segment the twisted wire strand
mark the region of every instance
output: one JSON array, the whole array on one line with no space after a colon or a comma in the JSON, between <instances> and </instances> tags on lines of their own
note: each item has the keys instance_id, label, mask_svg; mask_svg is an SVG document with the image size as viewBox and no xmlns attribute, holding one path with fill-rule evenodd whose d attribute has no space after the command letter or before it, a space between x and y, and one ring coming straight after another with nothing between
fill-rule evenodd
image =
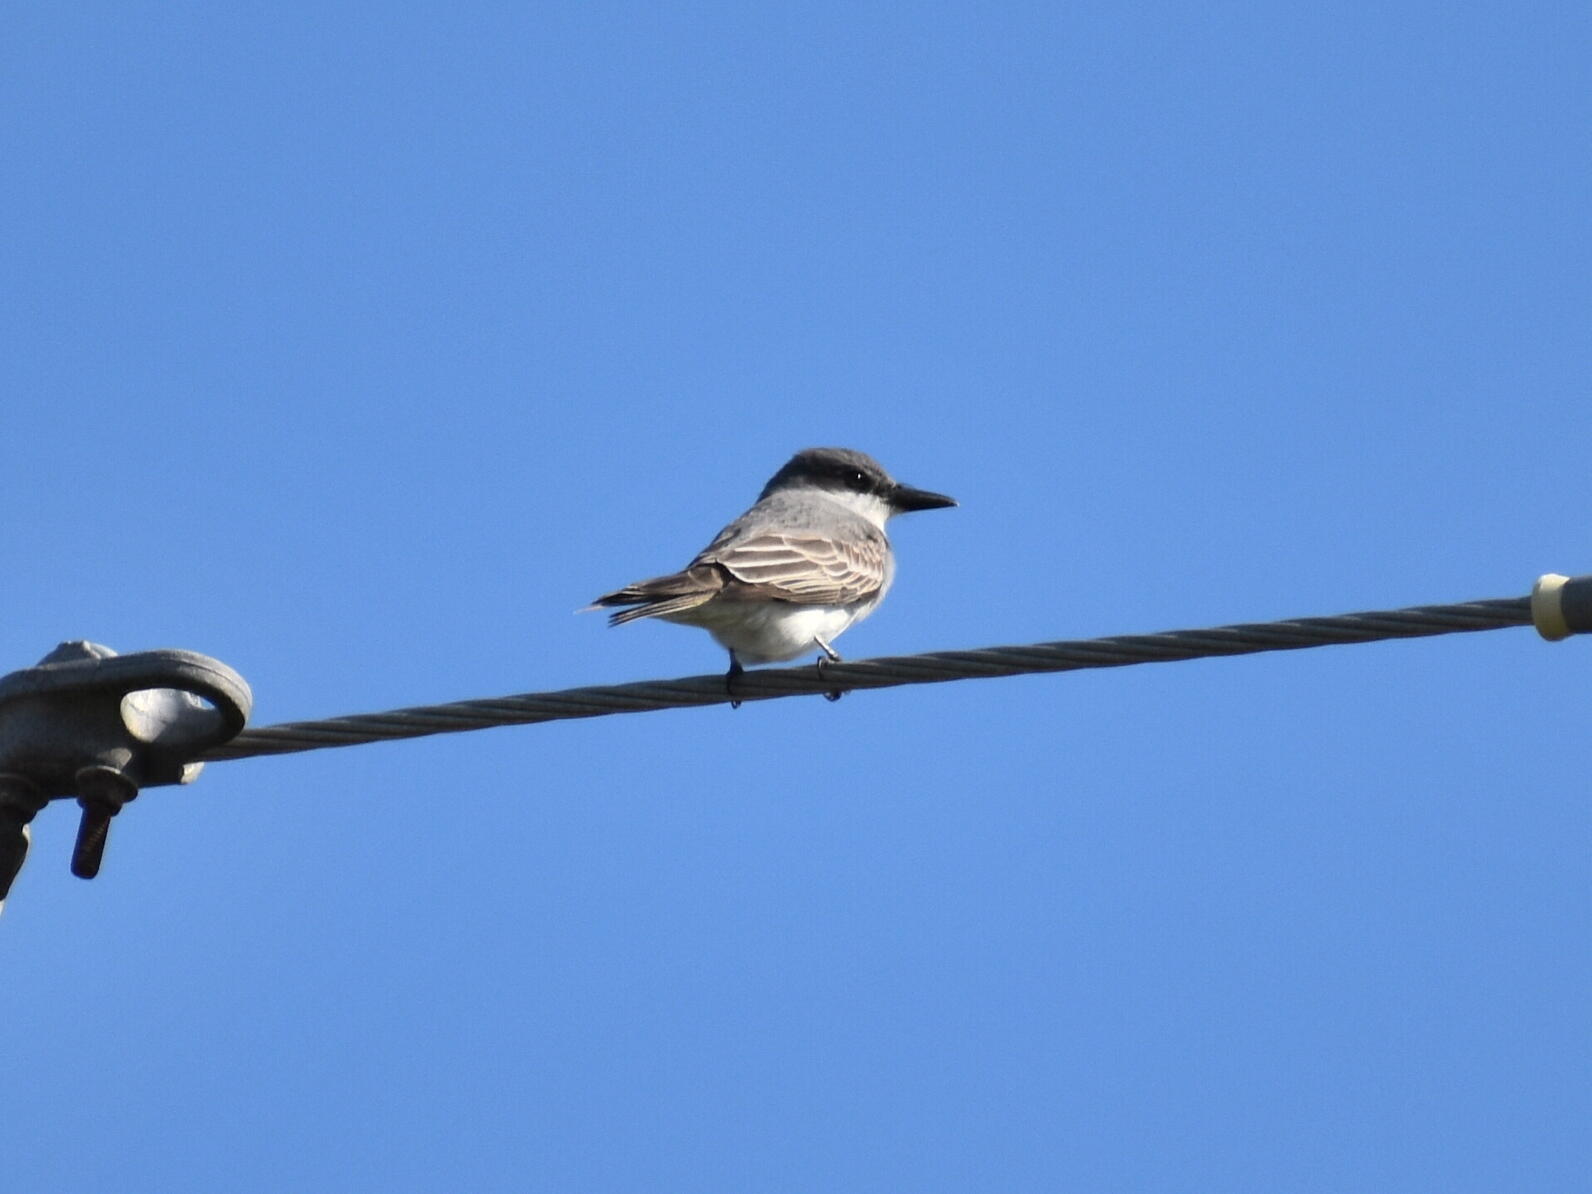
<instances>
[{"instance_id":1,"label":"twisted wire strand","mask_svg":"<svg viewBox=\"0 0 1592 1194\"><path fill-rule=\"evenodd\" d=\"M1532 624L1529 598L1520 597L1136 635L876 658L827 665L821 675L813 665L743 672L737 681L735 699L748 701L853 690L1121 666L1487 630ZM510 725L722 704L731 700L722 674L481 699L248 729L200 757L215 761L290 753Z\"/></svg>"}]
</instances>

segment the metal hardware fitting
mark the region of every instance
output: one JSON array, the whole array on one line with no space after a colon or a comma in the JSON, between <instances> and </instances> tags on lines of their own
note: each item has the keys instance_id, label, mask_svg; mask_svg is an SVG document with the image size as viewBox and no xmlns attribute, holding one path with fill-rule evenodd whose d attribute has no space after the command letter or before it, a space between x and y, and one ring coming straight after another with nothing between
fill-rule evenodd
<instances>
[{"instance_id":1,"label":"metal hardware fitting","mask_svg":"<svg viewBox=\"0 0 1592 1194\"><path fill-rule=\"evenodd\" d=\"M145 787L192 782L204 764L193 761L206 750L232 738L245 726L253 696L241 676L215 659L189 651L169 649L119 655L105 646L79 641L61 644L36 666L0 677L0 903L27 856L29 821L51 800L76 797L83 811L71 870L87 879L98 874L111 819Z\"/></svg>"}]
</instances>

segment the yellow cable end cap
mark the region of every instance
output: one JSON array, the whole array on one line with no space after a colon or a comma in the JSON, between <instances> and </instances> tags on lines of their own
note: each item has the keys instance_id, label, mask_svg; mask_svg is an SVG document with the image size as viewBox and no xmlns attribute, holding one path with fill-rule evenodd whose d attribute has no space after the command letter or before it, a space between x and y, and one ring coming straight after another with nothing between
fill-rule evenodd
<instances>
[{"instance_id":1,"label":"yellow cable end cap","mask_svg":"<svg viewBox=\"0 0 1592 1194\"><path fill-rule=\"evenodd\" d=\"M1540 577L1534 584L1531 597L1531 612L1534 626L1543 639L1549 641L1560 641L1574 634L1565 617L1563 607L1564 588L1570 578L1557 574L1549 573Z\"/></svg>"}]
</instances>

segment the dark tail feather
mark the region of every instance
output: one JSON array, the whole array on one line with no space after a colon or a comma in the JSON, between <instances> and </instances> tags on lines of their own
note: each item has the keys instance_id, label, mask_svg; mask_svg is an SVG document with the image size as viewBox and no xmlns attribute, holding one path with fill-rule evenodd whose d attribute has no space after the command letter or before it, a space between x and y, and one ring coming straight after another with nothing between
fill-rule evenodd
<instances>
[{"instance_id":1,"label":"dark tail feather","mask_svg":"<svg viewBox=\"0 0 1592 1194\"><path fill-rule=\"evenodd\" d=\"M694 608L712 599L714 592L698 592L655 600L641 599L646 603L619 610L609 616L609 626L618 626L641 618L665 616ZM596 604L618 604L618 602L606 602L600 598Z\"/></svg>"},{"instance_id":2,"label":"dark tail feather","mask_svg":"<svg viewBox=\"0 0 1592 1194\"><path fill-rule=\"evenodd\" d=\"M694 575L695 569L638 582L598 597L590 608L622 606L628 607L610 615L609 624L615 626L646 617L666 616L694 608L712 599L722 586L713 582L721 580L716 573L710 571L705 575Z\"/></svg>"}]
</instances>

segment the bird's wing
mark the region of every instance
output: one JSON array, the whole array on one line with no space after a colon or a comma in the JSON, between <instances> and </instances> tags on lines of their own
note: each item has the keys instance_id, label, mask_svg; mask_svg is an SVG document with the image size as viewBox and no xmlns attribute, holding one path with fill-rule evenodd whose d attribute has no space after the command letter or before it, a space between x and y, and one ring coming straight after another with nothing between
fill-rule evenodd
<instances>
[{"instance_id":1,"label":"bird's wing","mask_svg":"<svg viewBox=\"0 0 1592 1194\"><path fill-rule=\"evenodd\" d=\"M764 531L742 537L723 535L706 549L692 565L716 564L736 583L728 588L737 599L782 601L800 604L849 604L873 596L886 584L890 551L882 532L840 542L811 532L782 532Z\"/></svg>"}]
</instances>

